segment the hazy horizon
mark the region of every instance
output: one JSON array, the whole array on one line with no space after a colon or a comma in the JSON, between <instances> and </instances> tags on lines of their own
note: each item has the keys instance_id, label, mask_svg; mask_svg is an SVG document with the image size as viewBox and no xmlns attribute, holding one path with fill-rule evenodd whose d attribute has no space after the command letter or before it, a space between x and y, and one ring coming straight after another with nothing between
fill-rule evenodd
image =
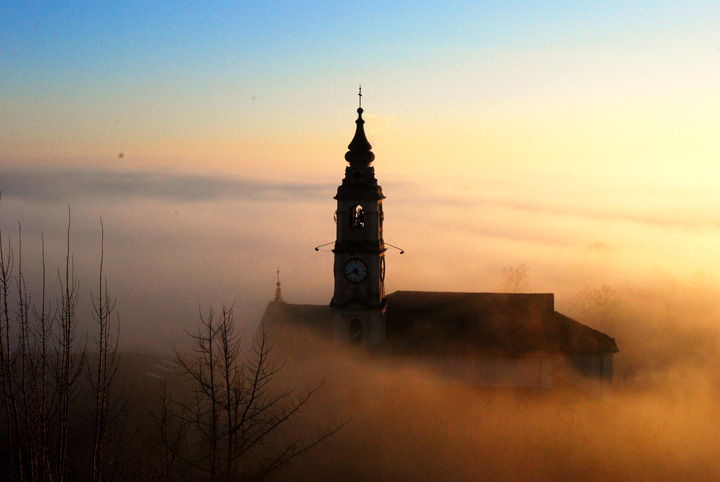
<instances>
[{"instance_id":1,"label":"hazy horizon","mask_svg":"<svg viewBox=\"0 0 720 482\"><path fill-rule=\"evenodd\" d=\"M253 331L267 302L274 296L276 270L279 266L284 297L291 303L327 304L332 296L332 245L314 251L313 247L334 241L334 196L344 162L337 160L338 175L281 181L222 172L155 169L138 170L104 166L89 168L55 167L4 168L0 218L4 235L17 242L17 222L22 224L24 269L32 288L39 272L40 236L45 236L47 266L52 274L63 261L69 207L72 214L71 248L85 295L95 288L100 249L100 218L105 228L105 271L112 295L117 297L122 327L121 348L162 352L182 338L184 329L192 326L202 308L236 302L238 316L249 331ZM385 241L405 249L405 255L392 248L388 253L386 290L464 291L503 291L503 268L524 263L529 266L527 291L555 293L557 310L572 312L572 300L582 288L609 285L618 292L618 301L633 302L634 290L663 291L662 284L676 283L679 293L694 286L713 308L698 319L714 314L714 294L718 288L714 250L720 230L716 218L718 200L711 189L692 189L673 180L621 179L569 176L487 176L482 179L435 177L431 182L418 176L384 177L379 159L376 173L386 195ZM633 190L638 200L631 206L623 201L626 190ZM669 205L669 198L683 196L683 204ZM687 309L692 313L698 304L689 299ZM52 287L57 277L53 274L47 283Z\"/></svg>"},{"instance_id":2,"label":"hazy horizon","mask_svg":"<svg viewBox=\"0 0 720 482\"><path fill-rule=\"evenodd\" d=\"M96 283L102 217L105 229L105 270L111 295L118 299L121 350L166 351L182 341L202 310L232 301L244 328L252 332L274 291L278 266L286 301L327 304L332 296L332 252L312 248L334 241L334 195L345 170L344 154L353 135L358 84L362 83L367 135L374 148L376 176L385 193L385 240L406 252L388 251L386 289L395 290L502 291L504 267L528 265L528 291L555 293L556 309L575 317L577 293L606 285L615 291L625 324L596 327L619 339L618 367L636 356L643 332L715 330L720 264L720 190L716 180L720 122L718 5L707 1L689 5L477 3L393 5L315 3L306 5L216 3L210 6L141 3L60 5L50 2L41 7L15 3L0 6L0 105L0 226L9 244L16 243L18 222L22 225L24 271L33 292L38 293L41 234L45 240L49 287L56 286L56 267L63 264L69 208L72 213L71 244L85 308Z\"/></svg>"}]
</instances>

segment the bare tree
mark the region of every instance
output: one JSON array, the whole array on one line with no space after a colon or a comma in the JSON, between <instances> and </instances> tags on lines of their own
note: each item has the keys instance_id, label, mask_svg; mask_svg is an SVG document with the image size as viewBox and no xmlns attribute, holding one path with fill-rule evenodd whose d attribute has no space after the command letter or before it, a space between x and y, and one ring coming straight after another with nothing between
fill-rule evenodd
<instances>
[{"instance_id":1,"label":"bare tree","mask_svg":"<svg viewBox=\"0 0 720 482\"><path fill-rule=\"evenodd\" d=\"M578 313L578 317L583 321L591 323L600 328L606 329L612 327L613 318L618 308L617 291L608 285L603 285L597 288L586 287L579 291L575 297L573 303Z\"/></svg>"},{"instance_id":2,"label":"bare tree","mask_svg":"<svg viewBox=\"0 0 720 482\"><path fill-rule=\"evenodd\" d=\"M519 264L521 265L502 268L505 279L503 287L506 292L517 293L527 290L529 282L528 281L528 274L529 268L525 263Z\"/></svg>"},{"instance_id":3,"label":"bare tree","mask_svg":"<svg viewBox=\"0 0 720 482\"><path fill-rule=\"evenodd\" d=\"M3 396L0 410L5 416L4 433L6 440L6 465L10 467L10 480L44 480L63 481L66 477L69 457L68 444L70 425L70 405L75 395L76 381L81 369L83 356L74 350L78 283L73 271L70 250L70 220L68 220L67 249L64 271L58 270L61 292L54 315L49 316L50 308L46 303L44 240L42 250L42 282L40 307L34 304L23 274L22 243L22 230L18 227L17 263L11 243L5 250L5 237L0 230L0 303L2 307L0 318L0 384Z\"/></svg>"},{"instance_id":4,"label":"bare tree","mask_svg":"<svg viewBox=\"0 0 720 482\"><path fill-rule=\"evenodd\" d=\"M122 436L125 425L125 410L126 400L121 393L112 393L119 362L118 348L119 330L119 317L115 309L116 300L110 297L106 279L103 272L104 262L104 227L101 218L101 250L100 255L98 292L96 296L92 296L93 308L93 319L96 325L95 349L96 365L93 370L88 370L88 375L91 392L91 399L93 403L94 433L92 478L93 482L113 479L114 472L122 445ZM114 314L116 320L114 333L110 322ZM112 446L113 450L109 450L108 442L115 442Z\"/></svg>"},{"instance_id":5,"label":"bare tree","mask_svg":"<svg viewBox=\"0 0 720 482\"><path fill-rule=\"evenodd\" d=\"M79 282L75 274L70 242L71 219L69 215L64 267L57 272L60 294L53 304L46 301L45 249L43 237L41 261L42 275L38 304L33 300L23 273L22 231L18 227L17 249L13 249L13 243L6 244L4 233L0 232L0 452L3 480L16 481L44 481L61 482L91 474L93 480L102 480L104 474L110 474L108 453L117 454L117 449L107 450L107 441L115 439L117 434L111 432L115 427L118 402L110 389L117 365L117 335L111 335L110 317L114 310L114 301L109 296L103 273L104 246L101 240L100 271L100 292L93 300L94 316L98 329L96 340L98 363L95 373L89 373L89 395L94 408L91 412L95 426L94 436L86 438L92 440L93 458L85 457L82 417L76 417L81 386L77 381L86 366L86 348L77 342ZM84 461L93 460L89 468ZM70 442L73 437L81 443Z\"/></svg>"},{"instance_id":6,"label":"bare tree","mask_svg":"<svg viewBox=\"0 0 720 482\"><path fill-rule=\"evenodd\" d=\"M58 276L61 292L59 303L59 331L56 344L56 360L53 367L55 387L59 413L59 434L56 441L57 447L54 479L59 482L63 482L67 476L69 459L68 446L70 427L70 406L76 398L77 381L81 373L85 358L84 349L80 351L75 351L76 330L78 321L77 316L77 309L79 294L79 281L74 272L74 261L70 246L70 236L71 220L70 209L68 208L67 240L65 262L65 268L61 271L58 267Z\"/></svg>"},{"instance_id":7,"label":"bare tree","mask_svg":"<svg viewBox=\"0 0 720 482\"><path fill-rule=\"evenodd\" d=\"M297 433L293 430L296 419L307 406L318 387L302 391L281 386L275 378L283 366L271 355L272 347L266 330L262 327L254 338L248 354L242 352L242 338L234 326L233 307L224 306L219 317L212 309L200 319L198 332L190 333L194 350L188 355L178 354L177 359L189 384L185 395L168 401L166 391L161 391L161 398L154 416L161 433L160 440L165 446L164 468L159 472L163 474L183 474L192 480L204 479L210 481L262 480L270 473L316 445L339 429L320 431L312 438ZM176 424L173 432L168 430L174 417ZM182 470L170 467L170 463L181 464ZM172 406L181 419L167 410Z\"/></svg>"},{"instance_id":8,"label":"bare tree","mask_svg":"<svg viewBox=\"0 0 720 482\"><path fill-rule=\"evenodd\" d=\"M126 409L122 386L117 387L119 320L104 271L104 230L101 219L100 268L96 293L90 292L95 332L87 337L94 343L91 355L78 337L80 284L76 276L70 242L71 220L69 216L64 266L57 270L59 297L47 302L44 238L42 244L42 280L36 303L23 275L22 231L18 229L18 243L6 243L5 234L0 230L0 478L9 482L90 480L94 482L129 479L117 469L129 465L125 456L130 441L138 448L136 434L126 434ZM221 316L211 311L201 319L199 331L191 334L194 350L186 356L178 355L181 374L190 390L174 392L163 385L154 415L160 434L158 441L165 450L156 462L158 479L168 482L204 479L211 481L259 480L321 442L340 427L311 434L299 429L299 415L306 407L318 387L305 390L284 387L276 377L283 366L273 356L266 330L260 330L246 352L234 325L232 307L223 306ZM83 386L79 377L85 372L88 382ZM90 410L83 409L89 401Z\"/></svg>"},{"instance_id":9,"label":"bare tree","mask_svg":"<svg viewBox=\"0 0 720 482\"><path fill-rule=\"evenodd\" d=\"M182 450L183 443L187 441L187 433L186 414L182 404L176 402L169 390L167 381L163 379L160 383L156 402L150 414L155 423L156 436L155 445L160 447L156 452L157 456L154 460L154 480L161 482L169 482L177 480L186 480L182 476L179 469L179 456Z\"/></svg>"},{"instance_id":10,"label":"bare tree","mask_svg":"<svg viewBox=\"0 0 720 482\"><path fill-rule=\"evenodd\" d=\"M3 235L0 230L0 301L2 306L0 313L0 374L2 385L2 410L4 417L4 429L7 441L4 445L7 451L5 465L10 470L10 474L15 480L23 477L24 459L24 453L21 442L21 419L19 394L16 385L16 357L14 353L11 332L11 320L13 316L10 298L13 285L13 272L14 258L12 246L5 248Z\"/></svg>"}]
</instances>

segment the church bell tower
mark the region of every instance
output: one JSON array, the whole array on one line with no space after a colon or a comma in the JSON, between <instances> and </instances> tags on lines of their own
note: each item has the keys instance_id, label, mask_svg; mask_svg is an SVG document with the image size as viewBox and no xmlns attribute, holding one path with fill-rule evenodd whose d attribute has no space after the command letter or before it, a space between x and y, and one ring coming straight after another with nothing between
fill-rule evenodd
<instances>
[{"instance_id":1,"label":"church bell tower","mask_svg":"<svg viewBox=\"0 0 720 482\"><path fill-rule=\"evenodd\" d=\"M371 346L383 346L385 339L385 306L386 302L384 286L385 268L385 247L383 236L382 188L378 184L371 164L375 156L365 134L360 90L360 106L357 110L356 131L344 157L349 164L345 170L345 176L334 197L337 201L336 220L336 241L334 247L334 293L331 303L333 310L333 336L336 341Z\"/></svg>"}]
</instances>

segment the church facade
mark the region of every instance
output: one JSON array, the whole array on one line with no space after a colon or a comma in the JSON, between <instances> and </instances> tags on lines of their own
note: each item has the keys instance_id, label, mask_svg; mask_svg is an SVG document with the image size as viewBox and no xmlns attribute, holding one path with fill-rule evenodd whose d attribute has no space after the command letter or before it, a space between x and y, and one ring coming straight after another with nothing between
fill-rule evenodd
<instances>
[{"instance_id":1,"label":"church facade","mask_svg":"<svg viewBox=\"0 0 720 482\"><path fill-rule=\"evenodd\" d=\"M612 390L613 356L618 350L614 339L555 311L553 293L472 293L401 291L385 295L385 243L383 239L383 192L377 181L372 163L375 157L364 131L363 108L357 110L356 130L345 157L347 164L344 177L336 195L336 240L334 246L334 292L329 305L303 305L286 303L281 297L279 279L275 300L270 302L263 317L263 325L270 327L296 325L309 329L333 343L364 346L377 356L394 357L426 365L447 382L467 385L534 388L546 389L569 385L594 395L607 396Z\"/></svg>"}]
</instances>

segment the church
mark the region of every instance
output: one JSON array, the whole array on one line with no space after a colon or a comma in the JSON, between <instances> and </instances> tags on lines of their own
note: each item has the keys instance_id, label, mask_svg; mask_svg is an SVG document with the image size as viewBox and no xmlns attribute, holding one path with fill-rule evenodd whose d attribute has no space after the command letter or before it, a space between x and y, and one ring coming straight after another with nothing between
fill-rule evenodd
<instances>
[{"instance_id":1,"label":"church","mask_svg":"<svg viewBox=\"0 0 720 482\"><path fill-rule=\"evenodd\" d=\"M399 291L385 295L386 245L383 239L383 191L376 178L373 163L375 156L364 132L363 108L357 108L356 130L345 157L347 164L344 177L336 195L336 239L334 245L334 290L329 305L306 305L285 303L278 280L275 299L268 304L262 322L265 327L299 326L324 337L328 343L360 345L376 356L393 357L420 363L437 372L446 382L481 387L503 387L545 389L571 387L595 396L610 396L613 376L613 355L619 351L614 339L555 311L553 293L486 293Z\"/></svg>"}]
</instances>

